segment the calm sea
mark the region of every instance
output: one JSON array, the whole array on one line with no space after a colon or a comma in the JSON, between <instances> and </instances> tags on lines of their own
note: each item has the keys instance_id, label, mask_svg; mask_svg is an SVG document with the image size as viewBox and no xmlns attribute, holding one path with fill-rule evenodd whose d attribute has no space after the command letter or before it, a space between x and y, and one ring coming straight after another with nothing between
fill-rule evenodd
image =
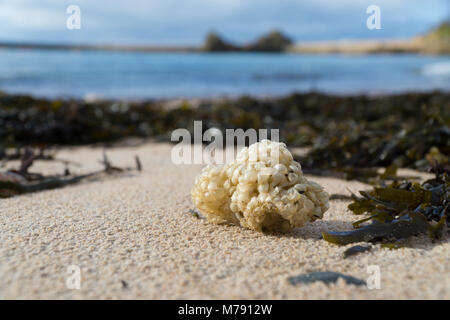
<instances>
[{"instance_id":1,"label":"calm sea","mask_svg":"<svg viewBox=\"0 0 450 320\"><path fill-rule=\"evenodd\" d=\"M408 90L430 90L435 89L450 90L450 56L394 55L314 55L233 53L229 54L177 53L88 52L4 49L0 51L0 90L13 93L23 93L49 97L147 98L156 98L234 96L245 94L263 96L287 94L296 91L316 90L326 92L347 94L364 93L390 93Z\"/></svg>"}]
</instances>

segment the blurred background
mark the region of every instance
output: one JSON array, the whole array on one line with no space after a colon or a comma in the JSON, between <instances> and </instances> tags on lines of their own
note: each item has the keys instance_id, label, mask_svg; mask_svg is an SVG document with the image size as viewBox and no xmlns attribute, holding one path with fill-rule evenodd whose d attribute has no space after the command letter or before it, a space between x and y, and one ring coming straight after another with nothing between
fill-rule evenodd
<instances>
[{"instance_id":1,"label":"blurred background","mask_svg":"<svg viewBox=\"0 0 450 320\"><path fill-rule=\"evenodd\" d=\"M30 94L43 97L108 98L125 98L129 99L237 96L244 94L259 96L275 96L298 92L316 91L342 94L403 92L407 91L450 90L449 30L450 4L448 0L377 1L353 0L332 1L318 0L246 0L189 0L185 1L165 0L94 1L82 0L61 1L53 0L3 0L0 4L0 90L9 93ZM377 5L380 10L380 29L369 29L366 22L372 14L365 12L370 5ZM71 4L80 8L80 28L70 29L66 25L74 12L66 12Z\"/></svg>"}]
</instances>

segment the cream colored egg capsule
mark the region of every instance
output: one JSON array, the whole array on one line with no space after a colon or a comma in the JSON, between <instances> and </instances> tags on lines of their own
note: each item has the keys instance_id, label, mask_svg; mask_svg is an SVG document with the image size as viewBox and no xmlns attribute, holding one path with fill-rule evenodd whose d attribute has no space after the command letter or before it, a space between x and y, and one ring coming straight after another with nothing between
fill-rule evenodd
<instances>
[{"instance_id":1,"label":"cream colored egg capsule","mask_svg":"<svg viewBox=\"0 0 450 320\"><path fill-rule=\"evenodd\" d=\"M210 221L214 223L231 223L250 229L258 231L287 231L303 226L306 222L321 219L329 207L329 196L319 184L307 180L303 175L300 164L295 161L284 143L273 142L269 140L264 140L241 150L234 162L222 166L210 165L204 168L196 181L191 193L194 205Z\"/></svg>"}]
</instances>

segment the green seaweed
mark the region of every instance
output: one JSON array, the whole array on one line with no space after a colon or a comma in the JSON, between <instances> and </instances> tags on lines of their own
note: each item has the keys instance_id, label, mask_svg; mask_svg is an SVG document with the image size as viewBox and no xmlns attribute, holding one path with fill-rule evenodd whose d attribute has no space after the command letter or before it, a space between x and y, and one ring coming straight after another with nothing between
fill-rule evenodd
<instances>
[{"instance_id":1,"label":"green seaweed","mask_svg":"<svg viewBox=\"0 0 450 320\"><path fill-rule=\"evenodd\" d=\"M383 243L381 244L381 248L385 248L391 250L396 250L402 248L403 248L406 246L405 239L400 239L393 242L389 242Z\"/></svg>"},{"instance_id":2,"label":"green seaweed","mask_svg":"<svg viewBox=\"0 0 450 320\"><path fill-rule=\"evenodd\" d=\"M431 191L422 189L420 186L414 192L407 190L398 189L394 188L375 188L374 193L377 198L387 202L394 203L398 206L415 207L422 203L429 203L431 199Z\"/></svg>"},{"instance_id":3,"label":"green seaweed","mask_svg":"<svg viewBox=\"0 0 450 320\"><path fill-rule=\"evenodd\" d=\"M429 237L433 239L437 239L441 238L443 231L445 227L445 223L447 219L447 217L446 216L442 216L442 218L434 225L430 225L428 230L429 232Z\"/></svg>"},{"instance_id":4,"label":"green seaweed","mask_svg":"<svg viewBox=\"0 0 450 320\"><path fill-rule=\"evenodd\" d=\"M425 232L428 230L428 224L426 219L420 212L408 212L398 219L396 219L389 223L380 222L375 220L369 225L354 230L342 232L326 232L322 233L323 239L334 244L344 245L357 242L373 242L383 240L393 240L401 238L405 238Z\"/></svg>"},{"instance_id":5,"label":"green seaweed","mask_svg":"<svg viewBox=\"0 0 450 320\"><path fill-rule=\"evenodd\" d=\"M363 214L363 213L372 211L376 206L371 199L361 198L356 197L358 196L352 195L353 201L348 207L355 214Z\"/></svg>"},{"instance_id":6,"label":"green seaweed","mask_svg":"<svg viewBox=\"0 0 450 320\"><path fill-rule=\"evenodd\" d=\"M353 223L354 230L339 232L323 232L323 239L332 243L342 245L357 242L365 242L394 241L416 235L426 233L433 239L438 239L442 234L444 227L449 225L450 191L450 180L446 172L442 173L437 173L435 178L426 181L421 184L408 182L394 182L387 186L381 187L376 187L371 191L360 191L361 197L352 194L353 202L347 207L356 215L367 213L370 215ZM363 224L372 221L367 225Z\"/></svg>"},{"instance_id":7,"label":"green seaweed","mask_svg":"<svg viewBox=\"0 0 450 320\"><path fill-rule=\"evenodd\" d=\"M329 199L332 200L352 200L352 197L348 195L342 194L332 194Z\"/></svg>"}]
</instances>

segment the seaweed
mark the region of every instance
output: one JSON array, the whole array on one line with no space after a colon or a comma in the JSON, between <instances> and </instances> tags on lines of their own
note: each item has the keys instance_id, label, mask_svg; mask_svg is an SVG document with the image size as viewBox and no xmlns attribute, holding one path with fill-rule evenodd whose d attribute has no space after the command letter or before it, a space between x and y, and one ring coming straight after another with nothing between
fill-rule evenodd
<instances>
[{"instance_id":1,"label":"seaweed","mask_svg":"<svg viewBox=\"0 0 450 320\"><path fill-rule=\"evenodd\" d=\"M145 138L150 137L160 141L170 141L170 133L177 128L186 128L193 132L193 120L203 120L203 131L215 127L223 132L227 129L280 129L280 140L292 147L311 147L307 155L298 158L306 172L325 174L349 180L359 179L363 181L386 179L391 180L395 173L391 168L382 178L374 167L409 167L428 171L431 162L436 161L449 170L450 136L450 94L440 92L418 93L373 97L363 95L344 97L313 93L295 94L280 98L258 99L246 96L230 99L216 99L196 101L139 101L131 102L110 100L87 102L82 100L66 99L49 100L17 95L0 94L0 158L10 157L10 150L27 145L35 147L41 146L76 145L96 143L111 143L127 137Z\"/></svg>"},{"instance_id":2,"label":"seaweed","mask_svg":"<svg viewBox=\"0 0 450 320\"><path fill-rule=\"evenodd\" d=\"M411 176L397 175L397 167L395 164L391 164L391 165L385 168L384 172L378 172L381 171L377 168L366 168L348 167L325 169L327 168L303 168L303 172L306 174L316 175L321 176L332 177L344 180L354 180L374 185L378 184L382 182L391 181L401 181L406 179L413 180L417 180L421 178L416 176ZM300 162L302 160L297 158Z\"/></svg>"},{"instance_id":3,"label":"seaweed","mask_svg":"<svg viewBox=\"0 0 450 320\"><path fill-rule=\"evenodd\" d=\"M352 200L352 197L348 195L342 194L332 194L329 199L332 200Z\"/></svg>"},{"instance_id":4,"label":"seaweed","mask_svg":"<svg viewBox=\"0 0 450 320\"><path fill-rule=\"evenodd\" d=\"M393 242L389 242L383 243L381 244L381 248L385 248L391 250L396 250L402 248L406 246L406 239L400 239Z\"/></svg>"},{"instance_id":5,"label":"seaweed","mask_svg":"<svg viewBox=\"0 0 450 320\"><path fill-rule=\"evenodd\" d=\"M324 169L341 172L344 178L352 180L351 173L356 173L356 179L363 177L368 178L377 176L376 172L369 170L374 167L390 167L381 178L388 178L396 174L395 167L410 167L424 170L430 167L431 163L436 160L448 168L450 152L450 118L445 115L430 114L424 107L417 121L389 128L383 130L384 125L372 126L364 122L359 123L356 127L334 132L333 136L320 138L310 152L306 156L298 158L307 169L315 168L315 170ZM361 170L357 171L356 168L367 168L365 171Z\"/></svg>"},{"instance_id":6,"label":"seaweed","mask_svg":"<svg viewBox=\"0 0 450 320\"><path fill-rule=\"evenodd\" d=\"M436 177L420 184L407 181L400 183L396 181L385 187L376 187L369 191L360 191L361 197L352 194L353 201L348 207L354 214L359 215L369 212L369 216L353 223L354 230L339 232L323 232L323 239L329 242L341 245L357 242L365 242L394 241L416 235L427 233L433 239L438 239L442 234L443 229L450 224L450 180L447 172L437 172ZM367 221L372 221L367 225L363 225Z\"/></svg>"},{"instance_id":7,"label":"seaweed","mask_svg":"<svg viewBox=\"0 0 450 320\"><path fill-rule=\"evenodd\" d=\"M368 225L354 230L342 232L326 232L322 233L323 239L329 242L341 245L344 245L357 242L374 242L387 239L390 240L394 239L405 238L425 232L428 230L428 224L424 216L418 212L410 212L403 215L403 216L388 223L375 221Z\"/></svg>"},{"instance_id":8,"label":"seaweed","mask_svg":"<svg viewBox=\"0 0 450 320\"><path fill-rule=\"evenodd\" d=\"M352 247L351 247L346 250L345 250L343 254L344 258L348 258L349 257L360 253L365 252L370 250L370 246L365 246L357 245Z\"/></svg>"},{"instance_id":9,"label":"seaweed","mask_svg":"<svg viewBox=\"0 0 450 320\"><path fill-rule=\"evenodd\" d=\"M306 284L312 283L317 281L321 281L327 284L333 283L337 282L339 278L343 279L347 284L352 284L357 286L366 285L366 281L351 276L345 275L341 273L329 271L323 271L319 272L312 272L293 277L288 277L288 281L291 285Z\"/></svg>"}]
</instances>

